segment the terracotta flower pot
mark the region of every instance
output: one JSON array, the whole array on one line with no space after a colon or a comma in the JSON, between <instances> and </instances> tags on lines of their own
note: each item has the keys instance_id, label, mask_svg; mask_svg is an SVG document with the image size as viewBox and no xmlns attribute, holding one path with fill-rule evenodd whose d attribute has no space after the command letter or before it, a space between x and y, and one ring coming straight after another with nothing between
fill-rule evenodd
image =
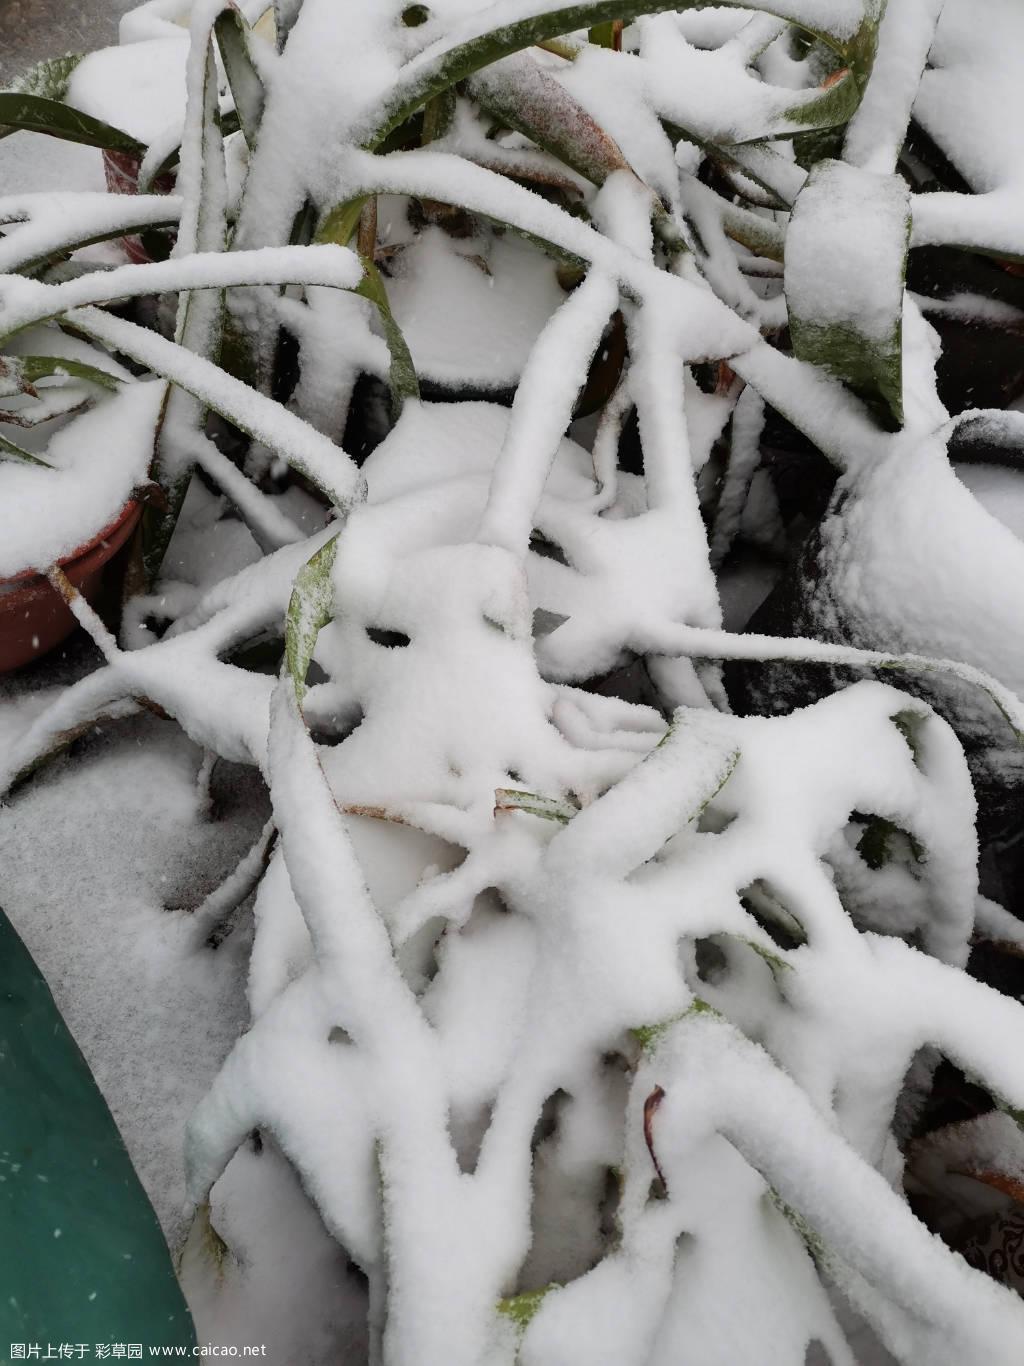
<instances>
[{"instance_id":1,"label":"terracotta flower pot","mask_svg":"<svg viewBox=\"0 0 1024 1366\"><path fill-rule=\"evenodd\" d=\"M138 194L138 177L141 167L141 159L135 155L109 150L103 150L103 162L107 191L116 194ZM137 264L149 263L153 259L147 250L141 237L134 235L127 235L121 238L121 242L130 260ZM157 177L152 186L152 193L167 194L174 192L177 177L170 172Z\"/></svg>"},{"instance_id":2,"label":"terracotta flower pot","mask_svg":"<svg viewBox=\"0 0 1024 1366\"><path fill-rule=\"evenodd\" d=\"M41 657L61 643L70 635L76 624L73 614L46 577L31 570L12 578L0 580L0 673L8 672ZM114 520L95 537L59 563L70 582L90 601L97 595L105 567L129 539L141 516L141 503L133 499L128 501Z\"/></svg>"}]
</instances>

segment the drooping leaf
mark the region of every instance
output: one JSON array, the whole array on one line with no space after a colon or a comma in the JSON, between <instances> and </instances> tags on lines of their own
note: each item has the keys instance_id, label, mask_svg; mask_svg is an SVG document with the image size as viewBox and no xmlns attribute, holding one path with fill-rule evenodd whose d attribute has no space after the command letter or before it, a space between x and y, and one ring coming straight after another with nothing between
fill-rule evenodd
<instances>
[{"instance_id":1,"label":"drooping leaf","mask_svg":"<svg viewBox=\"0 0 1024 1366\"><path fill-rule=\"evenodd\" d=\"M798 358L820 365L862 397L886 426L902 424L902 302L911 222L909 192L901 177L877 175L835 160L817 163L796 200L785 244L785 287L793 349Z\"/></svg>"},{"instance_id":2,"label":"drooping leaf","mask_svg":"<svg viewBox=\"0 0 1024 1366\"><path fill-rule=\"evenodd\" d=\"M89 382L115 392L123 382L119 377L104 369L87 363L58 356L33 355L16 357L22 375L29 384L34 384L38 379L60 375Z\"/></svg>"},{"instance_id":3,"label":"drooping leaf","mask_svg":"<svg viewBox=\"0 0 1024 1366\"><path fill-rule=\"evenodd\" d=\"M302 0L273 0L274 25L278 50L279 52L284 49L288 36L298 17L301 7Z\"/></svg>"},{"instance_id":4,"label":"drooping leaf","mask_svg":"<svg viewBox=\"0 0 1024 1366\"><path fill-rule=\"evenodd\" d=\"M285 658L300 705L306 689L305 679L320 629L332 619L334 606L332 572L337 550L338 535L335 535L316 551L297 576L290 599L285 623Z\"/></svg>"},{"instance_id":5,"label":"drooping leaf","mask_svg":"<svg viewBox=\"0 0 1024 1366\"><path fill-rule=\"evenodd\" d=\"M8 462L40 466L52 469L53 467L49 462L26 450L0 433L0 462Z\"/></svg>"},{"instance_id":6,"label":"drooping leaf","mask_svg":"<svg viewBox=\"0 0 1024 1366\"><path fill-rule=\"evenodd\" d=\"M184 202L177 250L220 252L225 248L227 233L227 181L223 134L218 123L218 80L212 34L206 48L201 86L188 97L201 100L201 116L198 129L182 147L182 155L193 175L198 174L198 193L194 204ZM146 506L142 523L142 558L148 583L154 582L175 527L193 474L194 448L183 452L183 433L201 434L206 418L206 406L191 393L175 385L168 392L161 410L154 446L153 476L168 496L164 507ZM190 351L210 360L219 355L225 309L223 291L210 290L179 293L175 340Z\"/></svg>"},{"instance_id":7,"label":"drooping leaf","mask_svg":"<svg viewBox=\"0 0 1024 1366\"><path fill-rule=\"evenodd\" d=\"M558 80L525 53L517 53L476 73L468 83L468 92L482 107L509 127L523 134L598 186L614 171L631 169L616 143Z\"/></svg>"},{"instance_id":8,"label":"drooping leaf","mask_svg":"<svg viewBox=\"0 0 1024 1366\"><path fill-rule=\"evenodd\" d=\"M0 1220L7 1234L0 1243L0 1283L4 1288L0 1319L5 1342L142 1343L144 1349L167 1347L190 1357L196 1342L192 1324L158 1223L105 1102L34 961L5 916L0 912L0 1147Z\"/></svg>"},{"instance_id":9,"label":"drooping leaf","mask_svg":"<svg viewBox=\"0 0 1024 1366\"><path fill-rule=\"evenodd\" d=\"M265 95L263 83L250 52L251 30L240 10L232 4L219 15L214 24L214 31L241 129L249 148L253 148L263 112Z\"/></svg>"},{"instance_id":10,"label":"drooping leaf","mask_svg":"<svg viewBox=\"0 0 1024 1366\"><path fill-rule=\"evenodd\" d=\"M696 7L702 0L594 0L565 5L506 24L439 51L431 49L409 63L405 76L396 83L394 92L366 141L366 146L376 149L389 133L433 97L509 55L579 29L591 29L614 20L627 22L643 15ZM866 79L875 47L871 36L877 29L877 0L865 0L865 18L852 38L808 23L807 31L827 45L850 65L862 69ZM741 6L774 14L772 4ZM849 99L849 95L830 97L835 101ZM739 5L740 0L724 0L729 5ZM840 116L848 119L852 109Z\"/></svg>"},{"instance_id":11,"label":"drooping leaf","mask_svg":"<svg viewBox=\"0 0 1024 1366\"><path fill-rule=\"evenodd\" d=\"M145 150L144 145L127 133L55 99L21 91L2 91L0 95L0 137L20 130L46 133L59 139L142 156Z\"/></svg>"},{"instance_id":12,"label":"drooping leaf","mask_svg":"<svg viewBox=\"0 0 1024 1366\"><path fill-rule=\"evenodd\" d=\"M383 281L375 266L367 257L363 255L364 278L354 292L371 301L377 307L390 355L389 384L393 417L397 419L407 398L418 399L420 395L419 384L412 358L403 334L391 311Z\"/></svg>"},{"instance_id":13,"label":"drooping leaf","mask_svg":"<svg viewBox=\"0 0 1024 1366\"><path fill-rule=\"evenodd\" d=\"M24 247L20 255L17 251L19 240L16 225L8 237L2 239L2 268L5 273L34 273L82 247L153 229L174 227L178 220L179 200L159 195L161 205L155 214L152 196L110 195L112 212L103 231L87 231L83 236L81 228L68 223L53 223L51 232L42 251L37 232L26 234ZM89 263L88 274L100 269L96 263Z\"/></svg>"}]
</instances>

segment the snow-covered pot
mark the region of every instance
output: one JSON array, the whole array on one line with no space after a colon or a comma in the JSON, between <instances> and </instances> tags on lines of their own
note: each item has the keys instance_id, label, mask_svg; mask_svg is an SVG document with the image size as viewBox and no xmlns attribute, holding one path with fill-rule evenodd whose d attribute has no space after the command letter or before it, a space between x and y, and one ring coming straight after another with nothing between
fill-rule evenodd
<instances>
[{"instance_id":1,"label":"snow-covered pot","mask_svg":"<svg viewBox=\"0 0 1024 1366\"><path fill-rule=\"evenodd\" d=\"M74 618L44 575L56 563L88 600L98 589L102 571L130 537L142 514L138 491L149 484L155 437L166 389L162 382L133 380L130 372L106 352L48 326L26 328L11 340L5 359L9 389L35 374L28 361L44 365L31 393L14 393L5 399L5 416L17 424L1 432L7 449L0 465L0 672L21 666L62 642L74 627Z\"/></svg>"},{"instance_id":2,"label":"snow-covered pot","mask_svg":"<svg viewBox=\"0 0 1024 1366\"><path fill-rule=\"evenodd\" d=\"M0 581L0 673L5 673L38 659L63 642L77 625L72 612L45 576L30 570L20 575ZM106 567L127 542L139 521L142 504L131 498L114 520L92 539L59 563L68 580L89 601L93 601L99 592Z\"/></svg>"},{"instance_id":3,"label":"snow-covered pot","mask_svg":"<svg viewBox=\"0 0 1024 1366\"><path fill-rule=\"evenodd\" d=\"M71 74L65 98L66 103L128 135L144 148L156 143L172 152L180 136L186 101L185 71L189 35L171 14L153 15L156 31L144 37L145 25L133 40L127 42L122 31L122 45L104 48L84 56ZM102 154L107 190L119 194L137 194L141 157L132 152L105 149ZM152 259L137 235L121 239L129 258L137 264ZM174 188L176 176L165 174L156 178L148 192L169 194Z\"/></svg>"}]
</instances>

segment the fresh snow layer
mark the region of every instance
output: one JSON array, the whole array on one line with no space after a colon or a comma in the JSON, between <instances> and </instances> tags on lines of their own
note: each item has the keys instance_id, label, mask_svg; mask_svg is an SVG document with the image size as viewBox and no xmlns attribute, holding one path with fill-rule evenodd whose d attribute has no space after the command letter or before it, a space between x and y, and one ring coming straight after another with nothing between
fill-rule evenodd
<instances>
[{"instance_id":1,"label":"fresh snow layer","mask_svg":"<svg viewBox=\"0 0 1024 1366\"><path fill-rule=\"evenodd\" d=\"M747 551L780 544L779 510L758 464L766 403L793 419L840 468L844 501L825 520L819 634L968 661L1023 694L1016 472L949 464L934 370L938 342L898 278L906 193L889 165L927 39L929 0L885 23L877 86L817 220L796 226L816 195L779 137L822 92L779 19L734 7L638 20L622 54L529 55L614 136L629 164L582 194L589 222L492 169L521 153L533 172L552 165L517 137L489 145L467 105L442 146L375 157L357 144L459 42L539 12L541 0L438 0L420 27L400 23L402 5L306 0L283 53L262 52L268 99L228 255L219 252L228 194L200 176L201 110L193 98L186 125L177 256L56 286L8 276L7 316L23 321L70 307L75 325L194 395L171 434L222 493L193 480L156 586L127 610L122 651L91 621L107 662L75 684L0 705L0 768L7 780L70 731L116 715L69 768L43 775L0 811L4 895L108 1095L180 1261L201 1340L263 1346L279 1366L580 1366L805 1366L819 1347L834 1366L1016 1364L1024 1337L1021 1303L954 1257L901 1199L900 1099L923 1050L939 1050L1013 1108L1024 1108L1021 1009L964 974L978 907L975 790L954 730L908 691L863 681L787 716L732 716L711 658L894 664L835 644L732 634L765 586ZM163 383L123 374L121 390L63 425L45 448L57 471L0 466L0 516L33 564L64 552L39 529L107 520L148 467ZM424 380L486 391L519 383L514 403L406 401L360 468L339 447L356 378L390 368L352 251L285 247L297 211L379 191L386 290ZM272 340L282 323L297 337L302 375L286 408L216 367L186 327L187 347L99 308L113 297L229 284L239 319ZM125 21L126 48L84 62L74 98L111 121L147 78L160 90L129 130L159 140L182 124L185 3L157 0ZM841 385L761 340L786 322L777 269L785 249L789 301L802 316L886 339L902 311L905 431L882 434ZM325 610L301 709L289 672L236 668L232 651L279 641L298 576L313 554L325 569L305 612ZM599 418L569 425L577 395L614 313L627 331L629 371ZM744 212L695 179L704 139L733 143L738 185L775 187ZM72 224L96 225L101 208L85 199L29 205L7 260ZM784 0L781 15L846 41L866 13L859 0ZM405 196L459 205L484 220L463 240L403 222ZM200 431L202 407L216 406L252 435L251 483ZM931 60L951 72L974 51L959 0L949 0ZM537 235L591 268L573 292L516 232ZM217 756L258 769L221 821ZM277 456L319 480L338 518L298 486L276 494ZM643 473L616 469L618 431L636 408ZM919 234L960 227L960 196L919 216ZM651 230L656 195L660 226L688 238L667 271ZM538 1291L533 1318L494 1312L503 1296ZM890 856L878 868L861 851L881 822ZM206 1217L228 1248L215 1272ZM136 713L145 698L185 731ZM997 1134L983 1154L1020 1159ZM766 241L772 275L749 277ZM737 544L732 583L714 570ZM204 41L214 0L192 14ZM979 926L1007 925L989 902ZM712 394L689 368L708 361ZM729 235L763 233L740 252Z\"/></svg>"},{"instance_id":2,"label":"fresh snow layer","mask_svg":"<svg viewBox=\"0 0 1024 1366\"><path fill-rule=\"evenodd\" d=\"M914 115L976 192L984 192L1010 185L1019 186L1024 179L1016 130L1024 123L1024 90L1014 63L1006 60L1007 54L1019 54L1024 48L1024 9L1014 0L945 0L914 107Z\"/></svg>"},{"instance_id":3,"label":"fresh snow layer","mask_svg":"<svg viewBox=\"0 0 1024 1366\"><path fill-rule=\"evenodd\" d=\"M129 134L145 145L183 123L186 102L185 72L189 46L187 32L178 30L180 36L138 41L124 47L109 47L87 55L72 72L66 97L67 103Z\"/></svg>"},{"instance_id":4,"label":"fresh snow layer","mask_svg":"<svg viewBox=\"0 0 1024 1366\"><path fill-rule=\"evenodd\" d=\"M389 301L421 377L454 388L509 389L517 383L527 356L549 316L565 297L556 280L554 263L538 265L536 251L511 237L501 238L485 243L471 239L455 244L438 228L424 230L415 245L404 249L388 283Z\"/></svg>"},{"instance_id":5,"label":"fresh snow layer","mask_svg":"<svg viewBox=\"0 0 1024 1366\"><path fill-rule=\"evenodd\" d=\"M102 396L91 410L73 418L50 439L43 456L54 468L0 462L0 503L4 531L0 539L0 577L11 577L29 569L45 570L49 565L68 556L113 521L135 488L147 481L156 425L165 390L164 383L126 381L116 394ZM20 429L5 427L13 439L20 438Z\"/></svg>"}]
</instances>

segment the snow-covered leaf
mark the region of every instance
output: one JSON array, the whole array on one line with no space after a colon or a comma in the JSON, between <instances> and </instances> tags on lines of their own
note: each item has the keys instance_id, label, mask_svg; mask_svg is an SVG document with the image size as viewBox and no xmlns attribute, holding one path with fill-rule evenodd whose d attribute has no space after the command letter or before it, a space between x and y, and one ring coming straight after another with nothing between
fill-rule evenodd
<instances>
[{"instance_id":1,"label":"snow-covered leaf","mask_svg":"<svg viewBox=\"0 0 1024 1366\"><path fill-rule=\"evenodd\" d=\"M28 385L34 384L37 380L54 376L82 380L115 392L122 382L118 376L99 366L66 357L39 355L25 355L16 357L19 373Z\"/></svg>"},{"instance_id":2,"label":"snow-covered leaf","mask_svg":"<svg viewBox=\"0 0 1024 1366\"><path fill-rule=\"evenodd\" d=\"M26 450L4 435L0 433L0 462L5 461L22 464L41 466L51 468L48 461Z\"/></svg>"},{"instance_id":3,"label":"snow-covered leaf","mask_svg":"<svg viewBox=\"0 0 1024 1366\"><path fill-rule=\"evenodd\" d=\"M419 385L413 361L401 330L390 308L384 283L375 265L368 258L362 257L364 277L355 291L372 302L378 311L390 355L389 383L393 414L397 419L407 398L419 398Z\"/></svg>"},{"instance_id":4,"label":"snow-covered leaf","mask_svg":"<svg viewBox=\"0 0 1024 1366\"><path fill-rule=\"evenodd\" d=\"M316 551L299 572L288 605L285 628L285 657L297 696L301 702L306 686L306 676L319 632L332 618L334 611L334 593L332 577L338 538L336 534Z\"/></svg>"},{"instance_id":5,"label":"snow-covered leaf","mask_svg":"<svg viewBox=\"0 0 1024 1366\"><path fill-rule=\"evenodd\" d=\"M793 347L797 356L823 367L868 402L883 421L903 423L902 302L910 228L909 191L900 176L880 176L834 161L817 163L796 201L786 238L785 257L786 299Z\"/></svg>"},{"instance_id":6,"label":"snow-covered leaf","mask_svg":"<svg viewBox=\"0 0 1024 1366\"><path fill-rule=\"evenodd\" d=\"M495 791L495 812L520 811L563 824L571 820L578 812L578 807L567 801L531 792L508 788L500 788Z\"/></svg>"},{"instance_id":7,"label":"snow-covered leaf","mask_svg":"<svg viewBox=\"0 0 1024 1366\"><path fill-rule=\"evenodd\" d=\"M607 176L618 170L631 170L618 145L557 80L526 53L518 53L486 67L468 81L468 92L490 113L529 138L596 185L602 185Z\"/></svg>"},{"instance_id":8,"label":"snow-covered leaf","mask_svg":"<svg viewBox=\"0 0 1024 1366\"><path fill-rule=\"evenodd\" d=\"M218 16L214 26L217 43L242 131L250 148L254 146L263 112L264 98L263 83L251 54L251 30L240 10L232 3Z\"/></svg>"},{"instance_id":9,"label":"snow-covered leaf","mask_svg":"<svg viewBox=\"0 0 1024 1366\"><path fill-rule=\"evenodd\" d=\"M125 132L56 99L32 93L8 90L0 92L0 137L21 130L44 133L59 139L141 156L145 149L139 141Z\"/></svg>"}]
</instances>

